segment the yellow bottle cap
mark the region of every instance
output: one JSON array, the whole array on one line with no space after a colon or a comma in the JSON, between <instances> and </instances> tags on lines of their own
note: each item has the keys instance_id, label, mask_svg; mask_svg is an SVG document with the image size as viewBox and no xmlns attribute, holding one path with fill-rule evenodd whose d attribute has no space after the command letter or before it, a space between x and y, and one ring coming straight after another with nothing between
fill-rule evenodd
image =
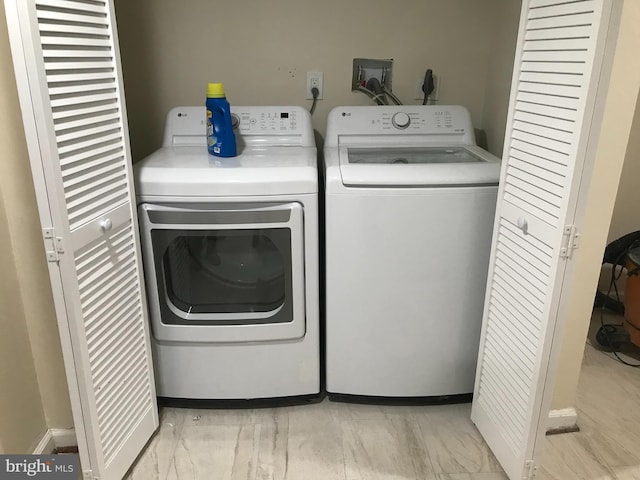
<instances>
[{"instance_id":1,"label":"yellow bottle cap","mask_svg":"<svg viewBox=\"0 0 640 480\"><path fill-rule=\"evenodd\" d=\"M225 96L224 87L222 83L208 83L207 93L207 97L210 98L222 98Z\"/></svg>"}]
</instances>

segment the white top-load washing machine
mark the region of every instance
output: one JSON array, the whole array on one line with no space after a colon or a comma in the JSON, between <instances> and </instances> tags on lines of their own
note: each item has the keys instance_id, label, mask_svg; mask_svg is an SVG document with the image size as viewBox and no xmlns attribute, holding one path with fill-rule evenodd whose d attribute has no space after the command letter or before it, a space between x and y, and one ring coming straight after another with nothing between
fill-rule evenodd
<instances>
[{"instance_id":1,"label":"white top-load washing machine","mask_svg":"<svg viewBox=\"0 0 640 480\"><path fill-rule=\"evenodd\" d=\"M326 222L326 360L327 390L330 394L387 397L442 397L468 394L473 391L500 168L499 159L476 146L469 112L461 106L406 106L338 107L329 114L325 146Z\"/></svg>"},{"instance_id":2,"label":"white top-load washing machine","mask_svg":"<svg viewBox=\"0 0 640 480\"><path fill-rule=\"evenodd\" d=\"M217 158L206 153L205 107L179 107L169 111L162 148L135 165L136 187L158 392L159 397L186 399L233 400L315 395L320 391L318 269L318 189L316 148L309 113L300 107L232 107L239 155L233 158Z\"/></svg>"}]
</instances>

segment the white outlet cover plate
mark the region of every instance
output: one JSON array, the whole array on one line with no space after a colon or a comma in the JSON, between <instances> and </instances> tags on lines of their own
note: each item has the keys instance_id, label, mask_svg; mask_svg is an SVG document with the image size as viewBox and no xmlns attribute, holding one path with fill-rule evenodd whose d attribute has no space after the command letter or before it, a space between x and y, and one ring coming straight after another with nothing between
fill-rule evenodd
<instances>
[{"instance_id":1,"label":"white outlet cover plate","mask_svg":"<svg viewBox=\"0 0 640 480\"><path fill-rule=\"evenodd\" d=\"M318 99L322 101L324 92L323 85L323 72L315 71L308 71L307 74L307 79L305 87L306 89L306 99L312 100L311 88L314 86L314 82L317 82L317 87L319 91Z\"/></svg>"}]
</instances>

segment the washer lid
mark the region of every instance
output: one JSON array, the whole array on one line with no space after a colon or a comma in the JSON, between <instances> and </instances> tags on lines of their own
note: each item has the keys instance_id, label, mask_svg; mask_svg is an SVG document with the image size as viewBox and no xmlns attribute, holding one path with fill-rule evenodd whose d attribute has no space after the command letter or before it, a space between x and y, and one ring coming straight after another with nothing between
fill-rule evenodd
<instances>
[{"instance_id":1,"label":"washer lid","mask_svg":"<svg viewBox=\"0 0 640 480\"><path fill-rule=\"evenodd\" d=\"M500 162L498 158L477 146L426 146L406 147L385 145L378 147L344 146L340 148L340 170L344 186L364 187L369 186L445 186L460 185L497 184L500 176Z\"/></svg>"},{"instance_id":2,"label":"washer lid","mask_svg":"<svg viewBox=\"0 0 640 480\"><path fill-rule=\"evenodd\" d=\"M239 156L231 158L220 158L209 155L205 147L184 146L180 147L163 147L134 165L137 196L169 196L194 197L279 195L316 193L318 189L317 182L317 162L316 149L307 147L245 147Z\"/></svg>"}]
</instances>

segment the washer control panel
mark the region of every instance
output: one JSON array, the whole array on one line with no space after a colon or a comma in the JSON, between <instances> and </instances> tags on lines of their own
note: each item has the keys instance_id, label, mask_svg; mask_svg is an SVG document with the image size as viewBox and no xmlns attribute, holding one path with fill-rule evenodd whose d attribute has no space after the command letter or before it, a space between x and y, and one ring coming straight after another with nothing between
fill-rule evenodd
<instances>
[{"instance_id":1,"label":"washer control panel","mask_svg":"<svg viewBox=\"0 0 640 480\"><path fill-rule=\"evenodd\" d=\"M445 108L431 111L412 110L397 112L383 112L376 118L372 119L373 124L379 123L382 127L382 131L395 129L400 130L408 130L417 132L434 129L444 132L457 133L464 133L466 127L464 118L460 119L450 110Z\"/></svg>"},{"instance_id":2,"label":"washer control panel","mask_svg":"<svg viewBox=\"0 0 640 480\"><path fill-rule=\"evenodd\" d=\"M332 121L342 134L401 133L423 133L427 134L454 133L460 134L472 129L469 112L463 106L447 106L423 105L416 106L402 105L400 106L343 107L338 107L331 112Z\"/></svg>"},{"instance_id":3,"label":"washer control panel","mask_svg":"<svg viewBox=\"0 0 640 480\"><path fill-rule=\"evenodd\" d=\"M325 141L325 146L332 146L343 143L364 141L363 136L369 139L373 136L377 137L379 142L394 142L393 138L399 136L408 137L402 140L417 143L459 144L476 145L475 135L469 111L464 106L456 105L386 105L382 106L347 106L334 108L329 114Z\"/></svg>"}]
</instances>

